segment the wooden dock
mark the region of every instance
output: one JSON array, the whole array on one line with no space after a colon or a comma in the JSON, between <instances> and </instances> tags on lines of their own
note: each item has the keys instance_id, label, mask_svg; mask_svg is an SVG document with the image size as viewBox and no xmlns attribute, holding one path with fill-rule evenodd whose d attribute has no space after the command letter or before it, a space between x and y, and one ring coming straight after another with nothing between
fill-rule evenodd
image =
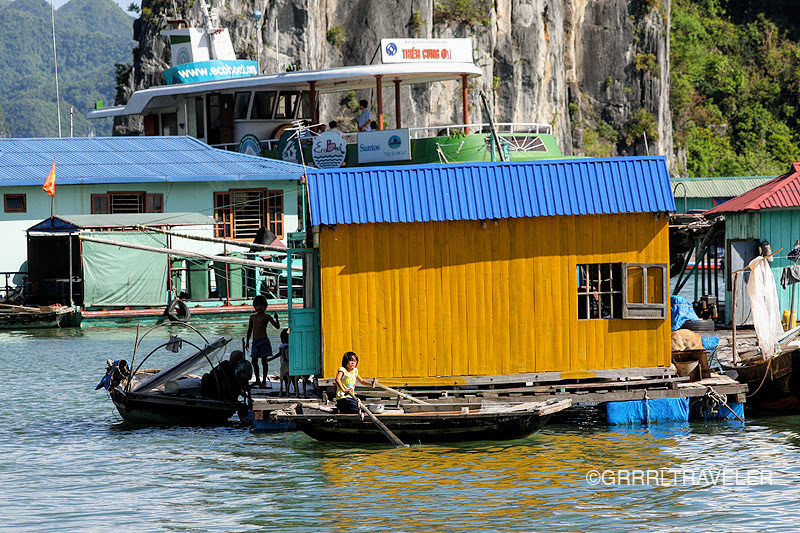
<instances>
[{"instance_id":1,"label":"wooden dock","mask_svg":"<svg viewBox=\"0 0 800 533\"><path fill-rule=\"evenodd\" d=\"M710 389L725 397L728 403L746 403L747 386L723 374L714 374L698 381L690 381L689 377L678 376L672 367L657 367L619 370L596 371L594 377L586 379L564 379L569 373L554 372L505 376L487 376L470 378L468 383L457 386L436 388L410 387L401 383L381 382L391 387L399 388L417 398L433 403L457 400L480 402L484 400L496 402L520 403L542 401L553 399L570 399L573 406L598 403L670 398L700 398L706 395ZM317 382L320 397L312 399L287 398L274 396L254 398L254 415L257 421L268 418L269 412L295 402L327 402L335 396L334 379L322 379ZM360 387L356 390L364 401L398 402L398 397L392 393L376 388Z\"/></svg>"}]
</instances>

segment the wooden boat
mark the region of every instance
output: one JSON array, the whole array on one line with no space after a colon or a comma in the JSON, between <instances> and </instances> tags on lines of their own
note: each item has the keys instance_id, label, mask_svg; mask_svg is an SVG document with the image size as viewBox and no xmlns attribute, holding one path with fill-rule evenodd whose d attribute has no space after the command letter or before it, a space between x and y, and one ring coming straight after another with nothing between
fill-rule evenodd
<instances>
[{"instance_id":1,"label":"wooden boat","mask_svg":"<svg viewBox=\"0 0 800 533\"><path fill-rule=\"evenodd\" d=\"M125 421L140 424L158 424L196 426L226 425L234 413L239 413L240 419L249 421L250 400L248 386L237 385L234 366L230 361L223 359L229 339L221 338L207 345L175 365L164 370L138 371L131 373L126 360L110 361L106 375L96 388L106 388L119 413ZM202 377L198 375L204 368L209 369ZM170 343L165 343L158 348L162 348Z\"/></svg>"},{"instance_id":2,"label":"wooden boat","mask_svg":"<svg viewBox=\"0 0 800 533\"><path fill-rule=\"evenodd\" d=\"M66 322L70 316L75 314L75 307L69 306L57 306L33 307L21 306L6 304L0 304L0 329L15 329L46 328L59 327Z\"/></svg>"},{"instance_id":3,"label":"wooden boat","mask_svg":"<svg viewBox=\"0 0 800 533\"><path fill-rule=\"evenodd\" d=\"M110 392L111 398L122 418L126 421L138 424L176 425L185 426L212 426L225 425L234 414L240 411L247 411L248 407L246 403L227 401L221 401L198 397L183 397L178 395L166 393L128 393L115 389Z\"/></svg>"},{"instance_id":4,"label":"wooden boat","mask_svg":"<svg viewBox=\"0 0 800 533\"><path fill-rule=\"evenodd\" d=\"M480 440L501 440L523 438L539 430L553 414L569 407L572 400L553 400L542 402L533 402L517 404L467 403L403 404L396 408L381 405L385 408L375 415L390 431L407 444ZM319 441L372 442L386 442L386 436L369 418L359 414L337 414L335 407L318 404L298 404L285 409L272 412L269 417L276 421L293 421L300 430Z\"/></svg>"},{"instance_id":5,"label":"wooden boat","mask_svg":"<svg viewBox=\"0 0 800 533\"><path fill-rule=\"evenodd\" d=\"M748 385L748 405L764 411L787 413L800 413L800 391L792 378L793 370L793 360L800 364L800 350L783 352L767 360L760 359L747 361L743 366L727 367L728 372L735 371L735 379L741 383Z\"/></svg>"},{"instance_id":6,"label":"wooden boat","mask_svg":"<svg viewBox=\"0 0 800 533\"><path fill-rule=\"evenodd\" d=\"M748 405L760 410L781 413L800 413L800 383L798 379L800 372L793 372L794 367L800 367L800 350L787 349L790 343L800 335L800 326L785 333L778 343L782 351L770 358L765 359L760 354L759 350L743 354L741 363L733 366L727 365L723 367L726 373L741 383L748 385Z\"/></svg>"}]
</instances>

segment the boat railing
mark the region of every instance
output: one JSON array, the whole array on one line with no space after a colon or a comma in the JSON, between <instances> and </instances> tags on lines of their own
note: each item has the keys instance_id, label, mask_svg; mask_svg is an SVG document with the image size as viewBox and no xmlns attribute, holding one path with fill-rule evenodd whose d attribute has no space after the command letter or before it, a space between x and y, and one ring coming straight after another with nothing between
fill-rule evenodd
<instances>
[{"instance_id":1,"label":"boat railing","mask_svg":"<svg viewBox=\"0 0 800 533\"><path fill-rule=\"evenodd\" d=\"M487 134L491 132L491 125L487 123L476 123L472 124L459 124L436 126L409 128L409 134L412 139L458 136L466 134L467 130L472 134ZM509 123L495 123L494 126L498 134L552 134L552 126L548 124L508 122ZM265 139L260 141L263 150L277 150L279 139ZM212 145L212 147L230 151L238 151L239 143L224 143ZM350 132L341 134L348 144L356 144L358 132Z\"/></svg>"},{"instance_id":2,"label":"boat railing","mask_svg":"<svg viewBox=\"0 0 800 533\"><path fill-rule=\"evenodd\" d=\"M0 272L3 280L2 285L0 285L0 300L4 300L16 295L20 292L21 288L25 286L27 281L27 272ZM22 282L18 284L13 282L16 276L21 276Z\"/></svg>"},{"instance_id":3,"label":"boat railing","mask_svg":"<svg viewBox=\"0 0 800 533\"><path fill-rule=\"evenodd\" d=\"M470 134L487 134L491 132L491 125L488 123L475 123L473 124L461 124L442 126L434 126L413 128L409 128L411 138L415 139L446 136L455 136L465 134L468 128ZM509 123L495 123L494 126L498 134L552 134L552 126L548 124L530 123L521 123L511 122Z\"/></svg>"}]
</instances>

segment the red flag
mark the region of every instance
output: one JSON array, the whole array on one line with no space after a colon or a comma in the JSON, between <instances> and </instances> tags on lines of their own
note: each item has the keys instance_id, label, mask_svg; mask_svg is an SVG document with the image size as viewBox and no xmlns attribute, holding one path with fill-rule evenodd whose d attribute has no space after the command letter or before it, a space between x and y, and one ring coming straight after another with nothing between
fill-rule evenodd
<instances>
[{"instance_id":1,"label":"red flag","mask_svg":"<svg viewBox=\"0 0 800 533\"><path fill-rule=\"evenodd\" d=\"M42 188L46 192L53 197L55 196L55 178L56 162L55 158L52 167L46 178L45 182Z\"/></svg>"}]
</instances>

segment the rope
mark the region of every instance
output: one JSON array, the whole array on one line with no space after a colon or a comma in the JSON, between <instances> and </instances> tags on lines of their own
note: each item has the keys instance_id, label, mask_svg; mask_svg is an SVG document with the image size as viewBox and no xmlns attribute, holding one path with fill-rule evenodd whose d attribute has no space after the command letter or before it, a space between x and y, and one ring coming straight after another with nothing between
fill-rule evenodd
<instances>
[{"instance_id":1,"label":"rope","mask_svg":"<svg viewBox=\"0 0 800 533\"><path fill-rule=\"evenodd\" d=\"M767 367L762 378L761 382L756 390L752 393L747 395L747 399L753 396L758 393L765 382L768 374L771 374L771 363L774 358L774 357L769 359L767 363Z\"/></svg>"},{"instance_id":2,"label":"rope","mask_svg":"<svg viewBox=\"0 0 800 533\"><path fill-rule=\"evenodd\" d=\"M744 423L746 421L729 407L724 396L715 390L710 386L708 386L702 401L708 409L709 414L719 413L719 406L721 405L725 407L740 421Z\"/></svg>"}]
</instances>

